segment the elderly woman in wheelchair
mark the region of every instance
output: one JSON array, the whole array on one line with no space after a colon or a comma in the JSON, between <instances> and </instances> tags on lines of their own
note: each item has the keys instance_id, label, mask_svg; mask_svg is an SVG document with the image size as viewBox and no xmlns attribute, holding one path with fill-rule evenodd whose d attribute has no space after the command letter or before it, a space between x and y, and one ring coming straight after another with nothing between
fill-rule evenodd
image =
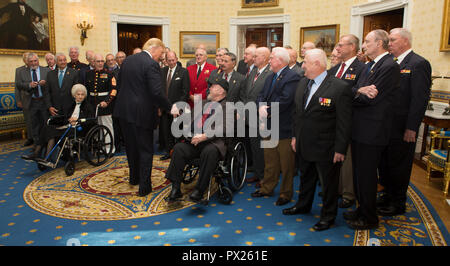
<instances>
[{"instance_id":1,"label":"elderly woman in wheelchair","mask_svg":"<svg viewBox=\"0 0 450 266\"><path fill-rule=\"evenodd\" d=\"M226 132L227 128L233 128L228 124L226 106L226 98L228 87L228 82L222 79L216 79L212 83L208 97L208 101L202 106L203 114L195 116L195 112L191 112L192 122L190 126L191 137L186 136L174 146L172 157L166 176L172 183L172 190L166 200L170 202L180 201L183 197L181 190L181 183L187 183L191 182L198 172L199 177L198 181L193 191L189 196L190 200L196 202L202 202L203 195L210 186L212 176L219 177L228 177L229 183L235 191L242 187L247 167L245 149L241 142L232 147L228 147L228 154L232 154L227 157L227 139L223 136L227 136ZM223 178L216 180L219 186L219 198L227 203L231 202L232 197L231 190L224 186ZM209 125L215 133L212 137L205 128ZM218 121L216 116L222 116L221 123L215 123L210 121ZM235 175L231 176L228 169L234 171ZM234 160L234 167L228 163ZM234 151L239 151L238 155Z\"/></svg>"},{"instance_id":2,"label":"elderly woman in wheelchair","mask_svg":"<svg viewBox=\"0 0 450 266\"><path fill-rule=\"evenodd\" d=\"M81 84L77 84L72 87L71 92L74 100L71 106L64 110L62 114L50 117L40 133L39 141L31 154L22 156L22 159L29 161L37 161L39 169L43 170L47 167L56 168L59 160L62 156L66 162L65 169L67 175L73 174L74 168L74 154L80 156L82 146L84 147L88 162L94 165L99 165L104 162L95 161L93 157L98 154L99 147L98 140L104 140L106 136L110 136L112 141L112 136L109 130L96 124L96 110L89 102L85 100L87 96L87 90L85 86ZM56 150L59 144L62 144L55 163L48 162L52 153ZM46 150L44 158L40 158L44 150ZM104 154L104 145L99 145ZM92 154L93 149L97 151L97 154ZM58 138L58 143L54 144ZM103 157L109 157L108 155Z\"/></svg>"}]
</instances>

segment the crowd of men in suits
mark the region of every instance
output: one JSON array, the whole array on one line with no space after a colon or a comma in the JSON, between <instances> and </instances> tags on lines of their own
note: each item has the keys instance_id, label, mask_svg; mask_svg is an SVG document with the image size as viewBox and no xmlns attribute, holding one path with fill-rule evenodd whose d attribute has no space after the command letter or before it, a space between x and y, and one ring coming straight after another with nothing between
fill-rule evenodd
<instances>
[{"instance_id":1,"label":"crowd of men in suits","mask_svg":"<svg viewBox=\"0 0 450 266\"><path fill-rule=\"evenodd\" d=\"M106 55L106 66L103 56L89 51L85 54L89 64L79 63L79 50L72 46L69 51L70 63L63 54L47 55L48 68L41 68L35 53L24 57L25 66L16 70L17 99L29 124L29 142L36 141L40 126L49 115L54 115L65 108L69 95L64 93L78 82L87 86L89 101L100 107L99 122L109 127L119 141L124 141L130 169L130 184L139 185L139 195L144 196L151 192L151 173L153 153L153 131L159 127L159 145L165 153L161 160L172 159L166 177L172 181L171 201L182 199L180 174L186 160L194 156L202 158L199 183L189 197L196 202L202 198L214 164L225 156L221 139L204 135L193 136L189 143L177 143L172 131L172 122L178 114L177 102L187 102L191 108L200 101L215 102L225 107L224 102L255 103L258 108L256 120L246 112L241 118L245 120L246 143L253 174L246 182L255 183L256 190L250 195L254 197L273 196L281 176L279 195L275 204L281 206L289 203L294 195L293 180L300 172L300 186L298 199L294 206L281 210L284 215L308 213L312 207L317 183L321 185L322 209L319 222L313 227L316 231L329 229L334 223L339 208L348 208L358 202L356 210L344 212L344 217L350 227L356 229L372 229L378 226L378 215L397 215L406 212L406 192L409 182L418 130L429 99L431 84L431 67L428 61L412 51L412 35L407 29L398 28L390 31L375 30L366 35L360 48L360 39L351 34L341 36L332 54L331 68L327 68L327 54L310 42L304 43L300 51L301 62L297 62L298 52L290 46L270 48L250 45L245 49L244 58L240 60L226 48L217 48L215 61L209 61L205 47L199 46L185 69L178 60L177 55L157 39L150 39L141 50L128 57L122 52ZM247 133L260 131L264 125L257 122L265 119L269 128L276 115L279 123L277 144L267 147L260 144L267 139ZM280 110L272 115L271 103L277 103ZM200 126L215 113L203 114ZM380 195L379 187L384 188Z\"/></svg>"}]
</instances>

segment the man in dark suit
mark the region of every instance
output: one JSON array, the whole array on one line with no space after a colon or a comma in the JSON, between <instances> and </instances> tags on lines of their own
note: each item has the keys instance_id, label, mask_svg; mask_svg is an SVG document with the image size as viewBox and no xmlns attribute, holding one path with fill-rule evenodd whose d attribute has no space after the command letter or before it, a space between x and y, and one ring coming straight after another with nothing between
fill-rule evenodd
<instances>
[{"instance_id":1,"label":"man in dark suit","mask_svg":"<svg viewBox=\"0 0 450 266\"><path fill-rule=\"evenodd\" d=\"M40 131L48 118L48 111L45 105L44 98L47 83L46 83L49 70L48 68L39 66L39 57L34 53L29 53L27 59L28 67L19 72L18 82L17 84L21 94L22 105L24 109L28 110L32 128L31 134L34 143L38 143Z\"/></svg>"},{"instance_id":2,"label":"man in dark suit","mask_svg":"<svg viewBox=\"0 0 450 266\"><path fill-rule=\"evenodd\" d=\"M279 206L286 204L290 201L293 195L293 180L295 169L295 155L291 148L290 144L292 136L292 111L294 107L294 102L295 92L301 76L289 69L288 65L290 57L288 52L285 48L277 47L271 50L270 63L272 74L266 79L264 87L258 97L257 102L260 121L267 118L267 124L264 125L265 129L278 130L279 138L271 141L276 141L275 145L264 146L264 157L265 163L264 178L261 182L261 188L252 193L252 197L271 196L279 181L280 171L282 174L282 182L280 186L280 194L275 204ZM271 103L279 103L279 113L272 113ZM276 121L277 118L279 122L279 127L275 128L272 122Z\"/></svg>"},{"instance_id":3,"label":"man in dark suit","mask_svg":"<svg viewBox=\"0 0 450 266\"><path fill-rule=\"evenodd\" d=\"M401 28L397 28L390 31L389 40L389 50L395 58L400 67L400 87L395 93L395 97L392 114L392 130L389 143L382 156L382 162L379 170L381 183L384 187L385 194L384 199L378 211L379 215L388 216L398 215L404 213L406 208L407 190L410 178L414 156L417 136L418 131L425 112L430 95L431 79L431 65L427 60L412 51L411 47L412 35L407 29Z\"/></svg>"},{"instance_id":4,"label":"man in dark suit","mask_svg":"<svg viewBox=\"0 0 450 266\"><path fill-rule=\"evenodd\" d=\"M332 68L328 71L330 75L332 75L346 82L352 88L355 86L359 79L365 68L365 64L358 60L356 56L359 49L359 39L354 35L350 34L341 36L339 41L335 49L338 55L338 59L341 63ZM351 153L351 147L349 146L346 157L341 169L339 190L343 200L339 203L339 208L349 208L354 204L355 200L353 179L353 175Z\"/></svg>"},{"instance_id":5,"label":"man in dark suit","mask_svg":"<svg viewBox=\"0 0 450 266\"><path fill-rule=\"evenodd\" d=\"M123 134L129 167L129 172L130 176L129 181L131 185L135 185L139 184L139 196L145 196L152 192L151 177L153 157L153 131L155 127L155 113L159 107L162 111L168 111L170 108L168 100L163 93L160 67L158 63L166 48L160 39L155 38L151 38L144 44L142 52L133 55L126 58L122 65L117 86L118 95L115 104L113 115L119 119L121 129Z\"/></svg>"},{"instance_id":6,"label":"man in dark suit","mask_svg":"<svg viewBox=\"0 0 450 266\"><path fill-rule=\"evenodd\" d=\"M225 79L229 84L229 88L227 94L227 101L235 103L241 100L240 96L243 89L245 85L245 77L239 73L234 70L237 62L235 54L229 52L222 56L222 73L218 77Z\"/></svg>"},{"instance_id":7,"label":"man in dark suit","mask_svg":"<svg viewBox=\"0 0 450 266\"><path fill-rule=\"evenodd\" d=\"M164 67L162 71L164 94L168 97L169 103L172 105L180 101L187 102L189 98L189 89L190 87L189 74L185 68L177 65L178 59L176 53L173 51L169 51L166 55L166 59L168 66ZM165 160L170 158L170 152L175 144L175 140L171 132L171 125L173 120L173 116L169 112L163 111L162 112L159 128L160 145L168 152L160 160Z\"/></svg>"},{"instance_id":8,"label":"man in dark suit","mask_svg":"<svg viewBox=\"0 0 450 266\"><path fill-rule=\"evenodd\" d=\"M352 146L353 172L357 199L359 203L357 210L344 213L344 217L351 228L359 230L372 229L378 227L378 217L376 211L377 181L378 181L377 170L383 152L389 141L392 124L392 117L391 109L395 93L398 88L400 72L399 67L387 50L389 41L387 32L380 30L374 30L366 35L363 45L366 53L373 61L366 65L365 74L359 79L357 84L353 89L355 96L353 103L352 138Z\"/></svg>"},{"instance_id":9,"label":"man in dark suit","mask_svg":"<svg viewBox=\"0 0 450 266\"><path fill-rule=\"evenodd\" d=\"M67 115L72 104L73 98L71 92L72 86L78 83L78 71L70 68L67 65L67 57L63 54L56 54L57 68L49 73L47 83L48 89L45 96L45 103L47 108L52 116L59 115Z\"/></svg>"},{"instance_id":10,"label":"man in dark suit","mask_svg":"<svg viewBox=\"0 0 450 266\"><path fill-rule=\"evenodd\" d=\"M79 71L83 69L88 69L89 67L90 66L86 64L79 61L79 49L77 46L73 46L69 48L69 56L71 60L68 64L68 67Z\"/></svg>"},{"instance_id":11,"label":"man in dark suit","mask_svg":"<svg viewBox=\"0 0 450 266\"><path fill-rule=\"evenodd\" d=\"M300 191L298 200L295 206L283 210L283 214L288 215L310 212L314 198L316 185L319 180L322 185L323 197L323 205L319 222L312 228L317 231L326 230L334 223L338 208L338 196L339 176L341 165L344 160L351 134L352 93L351 88L347 83L334 77L326 72L327 58L325 52L320 49L313 49L306 52L302 67L304 69L306 78L302 79L298 86L295 98L295 106L293 118L293 124L294 136L291 142L292 149L297 152L301 176Z\"/></svg>"},{"instance_id":12,"label":"man in dark suit","mask_svg":"<svg viewBox=\"0 0 450 266\"><path fill-rule=\"evenodd\" d=\"M201 200L220 159L224 159L226 154L226 149L224 136L228 135L226 130L232 128L227 119L228 114L226 110L226 100L228 88L228 82L221 78L216 78L212 83L208 97L208 101L202 103L204 112L198 114L194 111L190 112L191 121L189 134L192 136L184 136L186 141L177 143L174 147L173 157L166 174L166 178L172 182L172 189L168 199L169 203L182 198L181 185L184 169L189 160L200 158L199 177L197 184L189 197L192 201L197 202ZM217 116L223 116L218 118L222 123L212 122L218 120ZM183 115L189 115L186 111Z\"/></svg>"},{"instance_id":13,"label":"man in dark suit","mask_svg":"<svg viewBox=\"0 0 450 266\"><path fill-rule=\"evenodd\" d=\"M270 69L269 61L270 55L270 50L266 47L260 47L256 49L254 63L255 66L245 81L245 89L241 90L241 97L243 104L256 103L257 99L264 86L267 77L273 73ZM261 181L264 177L264 152L260 145L261 141L261 138L257 132L259 131L257 122L258 118L257 116L250 118L248 113L245 114L246 133L255 132L257 133L252 135L248 134L251 152L254 176L247 179L246 181L250 183Z\"/></svg>"}]
</instances>

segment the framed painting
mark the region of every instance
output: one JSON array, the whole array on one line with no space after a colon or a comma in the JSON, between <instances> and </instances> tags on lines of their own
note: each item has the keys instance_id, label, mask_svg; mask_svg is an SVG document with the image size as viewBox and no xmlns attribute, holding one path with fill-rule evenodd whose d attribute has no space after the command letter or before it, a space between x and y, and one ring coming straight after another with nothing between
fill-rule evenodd
<instances>
[{"instance_id":1,"label":"framed painting","mask_svg":"<svg viewBox=\"0 0 450 266\"><path fill-rule=\"evenodd\" d=\"M314 43L316 47L324 50L328 56L329 56L334 48L335 44L339 41L339 24L330 25L309 27L302 27L300 30L300 51L303 43L309 41Z\"/></svg>"},{"instance_id":2,"label":"framed painting","mask_svg":"<svg viewBox=\"0 0 450 266\"><path fill-rule=\"evenodd\" d=\"M278 6L279 4L279 0L242 0L242 6L243 8L262 7L269 7Z\"/></svg>"},{"instance_id":3,"label":"framed painting","mask_svg":"<svg viewBox=\"0 0 450 266\"><path fill-rule=\"evenodd\" d=\"M196 32L184 31L180 33L180 58L191 58L195 57L195 51L200 45L204 45L207 51L208 57L215 57L216 51L220 44L220 32Z\"/></svg>"},{"instance_id":4,"label":"framed painting","mask_svg":"<svg viewBox=\"0 0 450 266\"><path fill-rule=\"evenodd\" d=\"M54 7L53 0L35 0L31 1L21 0L0 0L0 54L20 55L26 52L34 52L41 56L48 52L55 52L54 13Z\"/></svg>"},{"instance_id":5,"label":"framed painting","mask_svg":"<svg viewBox=\"0 0 450 266\"><path fill-rule=\"evenodd\" d=\"M442 52L449 52L450 50L450 0L445 0L444 5L444 11L442 27L441 41L440 50Z\"/></svg>"}]
</instances>

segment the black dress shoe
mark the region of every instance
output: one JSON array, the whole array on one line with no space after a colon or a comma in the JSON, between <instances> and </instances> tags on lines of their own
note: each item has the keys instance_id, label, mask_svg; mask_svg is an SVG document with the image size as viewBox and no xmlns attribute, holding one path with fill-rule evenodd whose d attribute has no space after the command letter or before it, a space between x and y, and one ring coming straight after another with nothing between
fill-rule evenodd
<instances>
[{"instance_id":1,"label":"black dress shoe","mask_svg":"<svg viewBox=\"0 0 450 266\"><path fill-rule=\"evenodd\" d=\"M30 162L35 160L37 157L35 153L33 153L26 155L22 155L21 158L26 161Z\"/></svg>"},{"instance_id":2,"label":"black dress shoe","mask_svg":"<svg viewBox=\"0 0 450 266\"><path fill-rule=\"evenodd\" d=\"M343 213L343 218L348 221L353 221L358 219L359 218L359 214L358 211L348 211Z\"/></svg>"},{"instance_id":3,"label":"black dress shoe","mask_svg":"<svg viewBox=\"0 0 450 266\"><path fill-rule=\"evenodd\" d=\"M308 213L311 211L295 206L288 208L282 210L283 215L288 215L303 214Z\"/></svg>"},{"instance_id":4,"label":"black dress shoe","mask_svg":"<svg viewBox=\"0 0 450 266\"><path fill-rule=\"evenodd\" d=\"M171 158L170 155L171 154L166 154L159 159L161 160L167 160Z\"/></svg>"},{"instance_id":5,"label":"black dress shoe","mask_svg":"<svg viewBox=\"0 0 450 266\"><path fill-rule=\"evenodd\" d=\"M204 193L200 193L196 188L189 196L189 199L193 201L198 203L199 202L201 201L203 195L202 194Z\"/></svg>"},{"instance_id":6,"label":"black dress shoe","mask_svg":"<svg viewBox=\"0 0 450 266\"><path fill-rule=\"evenodd\" d=\"M329 229L334 223L334 221L320 221L314 225L313 228L316 231L321 231Z\"/></svg>"},{"instance_id":7,"label":"black dress shoe","mask_svg":"<svg viewBox=\"0 0 450 266\"><path fill-rule=\"evenodd\" d=\"M282 197L280 197L280 199L279 197L275 203L276 206L281 206L286 204L290 202L290 200Z\"/></svg>"},{"instance_id":8,"label":"black dress shoe","mask_svg":"<svg viewBox=\"0 0 450 266\"><path fill-rule=\"evenodd\" d=\"M26 147L31 145L35 142L31 139L27 139L24 144L23 146Z\"/></svg>"},{"instance_id":9,"label":"black dress shoe","mask_svg":"<svg viewBox=\"0 0 450 266\"><path fill-rule=\"evenodd\" d=\"M254 197L259 197L270 196L272 195L262 193L260 190L256 190L255 192L251 193L251 196Z\"/></svg>"},{"instance_id":10,"label":"black dress shoe","mask_svg":"<svg viewBox=\"0 0 450 266\"><path fill-rule=\"evenodd\" d=\"M180 188L180 184L172 183L172 188L169 197L167 199L169 202L174 201L176 201L182 198L183 195L182 194Z\"/></svg>"},{"instance_id":11,"label":"black dress shoe","mask_svg":"<svg viewBox=\"0 0 450 266\"><path fill-rule=\"evenodd\" d=\"M377 208L377 214L383 216L393 216L400 215L405 213L405 209L401 209L393 206L388 206L386 207L381 207Z\"/></svg>"},{"instance_id":12,"label":"black dress shoe","mask_svg":"<svg viewBox=\"0 0 450 266\"><path fill-rule=\"evenodd\" d=\"M376 206L379 207L386 207L390 205L390 198L388 194L384 192L379 192L381 193L378 193L376 201Z\"/></svg>"},{"instance_id":13,"label":"black dress shoe","mask_svg":"<svg viewBox=\"0 0 450 266\"><path fill-rule=\"evenodd\" d=\"M355 202L355 200L351 200L344 198L343 197L339 204L339 208L348 208L352 206L353 206L353 205Z\"/></svg>"},{"instance_id":14,"label":"black dress shoe","mask_svg":"<svg viewBox=\"0 0 450 266\"><path fill-rule=\"evenodd\" d=\"M150 183L150 185L146 185L140 184L139 186L139 190L138 194L141 198L142 197L146 196L152 192L152 188Z\"/></svg>"},{"instance_id":15,"label":"black dress shoe","mask_svg":"<svg viewBox=\"0 0 450 266\"><path fill-rule=\"evenodd\" d=\"M378 227L378 222L374 223L369 223L366 219L362 218L358 218L358 219L350 221L351 220L347 221L348 226L353 229L358 230L367 230L374 229Z\"/></svg>"}]
</instances>

